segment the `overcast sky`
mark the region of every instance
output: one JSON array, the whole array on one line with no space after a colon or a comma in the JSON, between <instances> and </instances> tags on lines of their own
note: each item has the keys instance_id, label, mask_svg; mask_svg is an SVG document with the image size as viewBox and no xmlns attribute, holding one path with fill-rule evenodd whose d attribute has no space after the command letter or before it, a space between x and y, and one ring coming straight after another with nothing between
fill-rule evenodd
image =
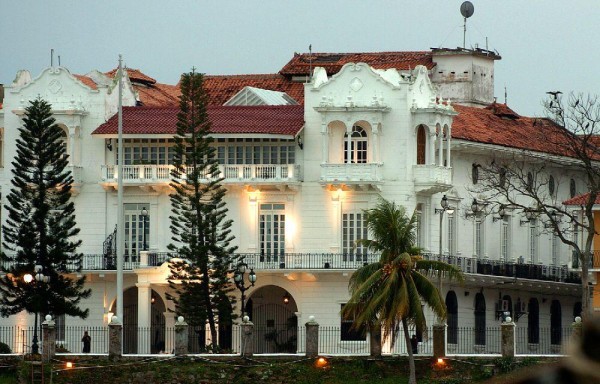
<instances>
[{"instance_id":1,"label":"overcast sky","mask_svg":"<svg viewBox=\"0 0 600 384\"><path fill-rule=\"evenodd\" d=\"M122 54L127 66L140 69L160 82L175 84L181 73L195 66L199 71L210 74L276 73L297 52L307 52L310 43L314 52L349 52L427 50L432 47L454 48L462 45L463 20L459 10L462 0L393 1L389 0L145 0L18 0L0 0L0 83L10 84L18 69L28 69L36 77L50 62L50 48L61 57L61 63L74 73L83 74L93 69L107 71L117 66L118 54ZM467 22L467 47L485 47L487 36L489 48L500 53L502 60L496 62L496 95L503 103L505 85L508 93L508 104L521 115L542 116L541 100L549 90L599 93L600 33L600 3L596 0L501 0L471 0L475 7L474 15Z\"/></svg>"}]
</instances>

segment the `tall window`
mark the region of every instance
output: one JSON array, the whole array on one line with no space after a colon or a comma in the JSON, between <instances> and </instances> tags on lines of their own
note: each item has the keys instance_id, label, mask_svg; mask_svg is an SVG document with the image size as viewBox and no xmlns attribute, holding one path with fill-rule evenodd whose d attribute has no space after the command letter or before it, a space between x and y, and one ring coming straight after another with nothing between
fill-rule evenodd
<instances>
[{"instance_id":1,"label":"tall window","mask_svg":"<svg viewBox=\"0 0 600 384\"><path fill-rule=\"evenodd\" d=\"M477 293L475 297L475 310L474 314L475 318L475 345L486 345L486 307L485 298L482 293Z\"/></svg>"},{"instance_id":2,"label":"tall window","mask_svg":"<svg viewBox=\"0 0 600 384\"><path fill-rule=\"evenodd\" d=\"M474 252L476 256L480 258L483 257L484 235L484 222L485 216L479 215L475 215L474 222Z\"/></svg>"},{"instance_id":3,"label":"tall window","mask_svg":"<svg viewBox=\"0 0 600 384\"><path fill-rule=\"evenodd\" d=\"M367 133L361 126L353 126L350 138L350 142L348 142L348 133L345 134L344 139L344 163L367 163ZM350 143L350 148L347 147Z\"/></svg>"},{"instance_id":4,"label":"tall window","mask_svg":"<svg viewBox=\"0 0 600 384\"><path fill-rule=\"evenodd\" d=\"M528 323L527 327L528 337L528 343L535 343L535 344L539 343L539 304L537 299L531 298L528 305Z\"/></svg>"},{"instance_id":5,"label":"tall window","mask_svg":"<svg viewBox=\"0 0 600 384\"><path fill-rule=\"evenodd\" d=\"M368 238L368 231L366 223L366 215L361 212L357 212L353 213L343 213L342 218L342 245L343 261L355 261L355 256L357 261L363 260L366 261L366 249L363 245L357 244L357 240Z\"/></svg>"},{"instance_id":6,"label":"tall window","mask_svg":"<svg viewBox=\"0 0 600 384\"><path fill-rule=\"evenodd\" d=\"M559 300L553 300L551 305L550 314L550 319L551 345L560 345L562 341L562 319L561 306Z\"/></svg>"},{"instance_id":7,"label":"tall window","mask_svg":"<svg viewBox=\"0 0 600 384\"><path fill-rule=\"evenodd\" d=\"M456 255L456 216L453 212L452 214L449 213L447 217L448 223L447 221L448 227L448 251L450 256Z\"/></svg>"},{"instance_id":8,"label":"tall window","mask_svg":"<svg viewBox=\"0 0 600 384\"><path fill-rule=\"evenodd\" d=\"M553 234L551 240L551 249L552 265L557 266L560 264L560 259L559 250L560 246L559 243L559 239L557 235Z\"/></svg>"},{"instance_id":9,"label":"tall window","mask_svg":"<svg viewBox=\"0 0 600 384\"><path fill-rule=\"evenodd\" d=\"M341 317L341 335L340 337L341 341L366 341L366 334L362 325L359 329L352 329L353 321L354 323L354 318L345 318ZM341 304L341 308L342 310L345 304Z\"/></svg>"},{"instance_id":10,"label":"tall window","mask_svg":"<svg viewBox=\"0 0 600 384\"><path fill-rule=\"evenodd\" d=\"M425 164L426 162L426 136L425 127L421 125L420 125L417 130L417 164Z\"/></svg>"},{"instance_id":11,"label":"tall window","mask_svg":"<svg viewBox=\"0 0 600 384\"><path fill-rule=\"evenodd\" d=\"M236 138L229 139L219 138L214 144L217 149L217 158L220 164L270 164L274 165L279 164L294 164L295 160L295 141L286 139Z\"/></svg>"},{"instance_id":12,"label":"tall window","mask_svg":"<svg viewBox=\"0 0 600 384\"><path fill-rule=\"evenodd\" d=\"M125 245L124 249L125 255L125 261L137 262L138 260L139 251L143 250L144 245L143 243L145 238L147 244L149 240L150 226L150 220L147 216L144 224L144 217L141 213L143 208L148 209L148 204L124 204L125 222Z\"/></svg>"},{"instance_id":13,"label":"tall window","mask_svg":"<svg viewBox=\"0 0 600 384\"><path fill-rule=\"evenodd\" d=\"M423 243L422 238L423 232L422 228L423 222L422 224L423 217L422 212L423 208L423 204L418 202L415 212L416 221L415 230L416 246L421 247L422 247Z\"/></svg>"},{"instance_id":14,"label":"tall window","mask_svg":"<svg viewBox=\"0 0 600 384\"><path fill-rule=\"evenodd\" d=\"M537 227L537 223L536 219L531 219L529 223L529 258L532 263L538 263L538 244Z\"/></svg>"},{"instance_id":15,"label":"tall window","mask_svg":"<svg viewBox=\"0 0 600 384\"><path fill-rule=\"evenodd\" d=\"M507 261L509 257L511 237L510 216L506 215L502 218L501 237L501 258L503 261Z\"/></svg>"},{"instance_id":16,"label":"tall window","mask_svg":"<svg viewBox=\"0 0 600 384\"><path fill-rule=\"evenodd\" d=\"M55 317L54 322L55 320L55 339L58 341L65 341L65 336L66 331L65 318L66 316L63 314Z\"/></svg>"},{"instance_id":17,"label":"tall window","mask_svg":"<svg viewBox=\"0 0 600 384\"><path fill-rule=\"evenodd\" d=\"M270 204L260 204L260 211L259 224L260 248L261 256L267 257L267 261L283 261L285 250L285 204Z\"/></svg>"},{"instance_id":18,"label":"tall window","mask_svg":"<svg viewBox=\"0 0 600 384\"><path fill-rule=\"evenodd\" d=\"M458 306L457 299L456 295L454 291L449 291L446 297L447 319L448 334L447 338L447 342L451 344L457 344L458 340Z\"/></svg>"}]
</instances>

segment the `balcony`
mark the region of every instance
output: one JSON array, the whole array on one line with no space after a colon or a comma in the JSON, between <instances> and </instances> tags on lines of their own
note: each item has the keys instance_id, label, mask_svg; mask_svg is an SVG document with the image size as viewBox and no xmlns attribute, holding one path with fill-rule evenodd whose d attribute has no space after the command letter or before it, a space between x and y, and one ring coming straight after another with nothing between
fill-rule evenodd
<instances>
[{"instance_id":1,"label":"balcony","mask_svg":"<svg viewBox=\"0 0 600 384\"><path fill-rule=\"evenodd\" d=\"M600 251L592 251L591 257L588 261L588 272L600 272ZM572 269L580 271L581 269L581 262L576 252L574 250L572 253Z\"/></svg>"},{"instance_id":2,"label":"balcony","mask_svg":"<svg viewBox=\"0 0 600 384\"><path fill-rule=\"evenodd\" d=\"M451 184L452 180L451 168L434 165L413 165L413 173L415 192L418 193L431 195L437 193L449 190L452 186Z\"/></svg>"},{"instance_id":3,"label":"balcony","mask_svg":"<svg viewBox=\"0 0 600 384\"><path fill-rule=\"evenodd\" d=\"M291 184L296 183L300 181L300 166L291 164L287 165L242 165L219 165L220 174L224 179L223 183L236 184L234 183L245 184L249 183L262 185ZM128 165L123 167L123 184L126 186L139 186L168 185L171 180L171 165ZM100 183L105 186L116 187L118 175L118 167L115 165L101 165L101 179ZM207 180L213 177L204 179Z\"/></svg>"},{"instance_id":4,"label":"balcony","mask_svg":"<svg viewBox=\"0 0 600 384\"><path fill-rule=\"evenodd\" d=\"M382 163L360 163L328 164L321 164L321 183L332 184L361 185L378 185L382 181L380 168L382 167Z\"/></svg>"}]
</instances>

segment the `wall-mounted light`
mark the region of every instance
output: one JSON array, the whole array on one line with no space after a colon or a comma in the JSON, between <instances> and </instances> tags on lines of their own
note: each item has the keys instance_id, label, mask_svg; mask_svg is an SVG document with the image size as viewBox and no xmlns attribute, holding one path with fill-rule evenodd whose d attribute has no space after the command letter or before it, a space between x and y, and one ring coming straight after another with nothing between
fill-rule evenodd
<instances>
[{"instance_id":1,"label":"wall-mounted light","mask_svg":"<svg viewBox=\"0 0 600 384\"><path fill-rule=\"evenodd\" d=\"M505 207L504 205L500 205L498 211L498 215L497 217L493 217L493 222L504 219L504 218L506 214Z\"/></svg>"},{"instance_id":2,"label":"wall-mounted light","mask_svg":"<svg viewBox=\"0 0 600 384\"><path fill-rule=\"evenodd\" d=\"M525 215L525 220L520 220L520 225L523 225L530 222L534 217L534 213L532 210L528 209L527 209L524 211Z\"/></svg>"},{"instance_id":3,"label":"wall-mounted light","mask_svg":"<svg viewBox=\"0 0 600 384\"><path fill-rule=\"evenodd\" d=\"M105 138L105 142L106 148L110 151L112 151L113 147L112 144L112 140L111 138L107 138L106 140Z\"/></svg>"},{"instance_id":4,"label":"wall-mounted light","mask_svg":"<svg viewBox=\"0 0 600 384\"><path fill-rule=\"evenodd\" d=\"M303 150L303 141L301 136L299 134L297 137L297 143L300 149Z\"/></svg>"},{"instance_id":5,"label":"wall-mounted light","mask_svg":"<svg viewBox=\"0 0 600 384\"><path fill-rule=\"evenodd\" d=\"M287 305L290 301L291 298L288 292L286 292L283 297L283 303Z\"/></svg>"}]
</instances>

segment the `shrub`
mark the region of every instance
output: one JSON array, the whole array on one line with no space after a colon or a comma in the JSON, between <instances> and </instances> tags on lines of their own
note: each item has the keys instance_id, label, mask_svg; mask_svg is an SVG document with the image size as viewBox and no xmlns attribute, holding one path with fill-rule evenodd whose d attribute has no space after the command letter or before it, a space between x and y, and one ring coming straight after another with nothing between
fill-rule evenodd
<instances>
[{"instance_id":1,"label":"shrub","mask_svg":"<svg viewBox=\"0 0 600 384\"><path fill-rule=\"evenodd\" d=\"M12 352L11 348L6 344L2 342L0 342L0 354L11 354Z\"/></svg>"}]
</instances>

